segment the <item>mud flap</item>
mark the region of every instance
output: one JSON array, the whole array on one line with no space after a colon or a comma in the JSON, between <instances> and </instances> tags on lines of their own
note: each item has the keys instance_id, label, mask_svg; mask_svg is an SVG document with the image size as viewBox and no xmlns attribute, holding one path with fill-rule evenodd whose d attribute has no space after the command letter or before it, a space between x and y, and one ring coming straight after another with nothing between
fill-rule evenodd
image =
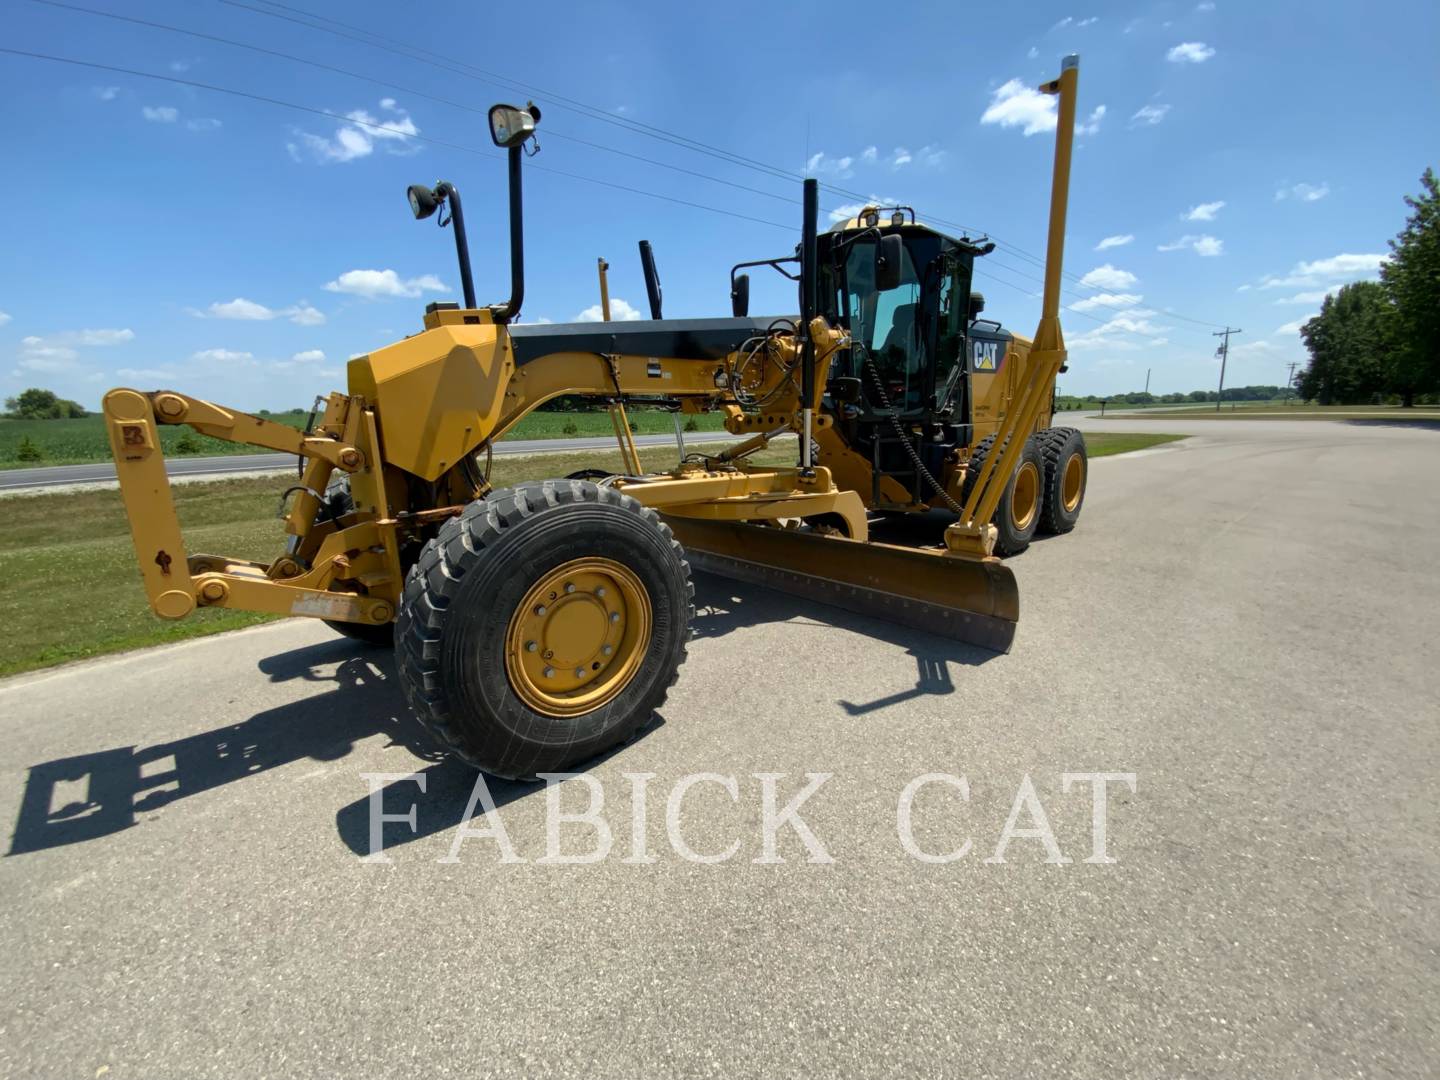
<instances>
[{"instance_id":1,"label":"mud flap","mask_svg":"<svg viewBox=\"0 0 1440 1080\"><path fill-rule=\"evenodd\" d=\"M1009 652L1018 619L1018 592L1013 573L998 560L974 561L948 555L941 551L868 542L761 526L666 516L693 568L770 588L1002 653Z\"/></svg>"}]
</instances>

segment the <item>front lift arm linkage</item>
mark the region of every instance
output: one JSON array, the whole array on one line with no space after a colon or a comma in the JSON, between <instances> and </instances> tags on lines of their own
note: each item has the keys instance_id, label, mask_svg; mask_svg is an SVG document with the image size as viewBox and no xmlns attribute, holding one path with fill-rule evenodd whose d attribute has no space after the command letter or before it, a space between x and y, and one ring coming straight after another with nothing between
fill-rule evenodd
<instances>
[{"instance_id":1,"label":"front lift arm linkage","mask_svg":"<svg viewBox=\"0 0 1440 1080\"><path fill-rule=\"evenodd\" d=\"M316 433L307 434L285 425L174 392L117 389L106 395L102 409L150 606L161 616L178 620L198 606L230 607L282 615L306 615L347 622L383 624L391 620L402 583L395 532L401 524L390 514L380 472L374 416L361 397L331 394ZM159 433L160 424L183 424L214 438L295 454L304 460L301 491L287 517L288 551L270 564L199 554L187 556L165 468ZM376 507L374 517L343 529L334 521L316 522L320 498L336 468L350 474L357 494Z\"/></svg>"}]
</instances>

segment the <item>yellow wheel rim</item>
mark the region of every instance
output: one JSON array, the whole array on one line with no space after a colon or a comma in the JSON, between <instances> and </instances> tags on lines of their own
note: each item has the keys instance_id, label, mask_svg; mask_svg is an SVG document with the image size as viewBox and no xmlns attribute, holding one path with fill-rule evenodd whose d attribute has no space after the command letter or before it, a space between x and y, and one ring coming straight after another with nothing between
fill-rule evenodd
<instances>
[{"instance_id":1,"label":"yellow wheel rim","mask_svg":"<svg viewBox=\"0 0 1440 1080\"><path fill-rule=\"evenodd\" d=\"M1067 512L1074 512L1079 505L1084 487L1085 462L1081 455L1077 453L1071 455L1065 465L1062 481L1062 504Z\"/></svg>"},{"instance_id":2,"label":"yellow wheel rim","mask_svg":"<svg viewBox=\"0 0 1440 1080\"><path fill-rule=\"evenodd\" d=\"M1011 517L1015 529L1022 532L1030 526L1038 511L1040 484L1039 472L1034 463L1027 461L1020 466L1015 475L1011 503Z\"/></svg>"},{"instance_id":3,"label":"yellow wheel rim","mask_svg":"<svg viewBox=\"0 0 1440 1080\"><path fill-rule=\"evenodd\" d=\"M585 558L568 562L542 576L528 591L511 616L506 640L505 663L510 684L522 701L533 710L549 716L570 717L587 713L609 702L625 688L640 669L652 635L652 612L649 595L635 573L620 563L605 558Z\"/></svg>"}]
</instances>

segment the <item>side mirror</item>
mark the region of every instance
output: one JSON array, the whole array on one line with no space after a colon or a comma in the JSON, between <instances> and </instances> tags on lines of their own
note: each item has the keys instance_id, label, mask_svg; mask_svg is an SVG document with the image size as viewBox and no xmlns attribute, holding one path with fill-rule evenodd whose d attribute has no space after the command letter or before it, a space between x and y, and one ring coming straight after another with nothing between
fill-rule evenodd
<instances>
[{"instance_id":1,"label":"side mirror","mask_svg":"<svg viewBox=\"0 0 1440 1080\"><path fill-rule=\"evenodd\" d=\"M531 103L524 109L498 103L489 110L489 123L493 142L499 147L506 148L518 147L534 135L535 129L540 117L540 110Z\"/></svg>"},{"instance_id":2,"label":"side mirror","mask_svg":"<svg viewBox=\"0 0 1440 1080\"><path fill-rule=\"evenodd\" d=\"M969 305L968 316L971 321L975 320L983 311L985 307L985 299L982 293L975 292L971 292L969 298Z\"/></svg>"},{"instance_id":3,"label":"side mirror","mask_svg":"<svg viewBox=\"0 0 1440 1080\"><path fill-rule=\"evenodd\" d=\"M834 401L841 404L854 404L860 401L862 393L862 384L859 378L841 376L833 378L829 383L827 389L829 394Z\"/></svg>"},{"instance_id":4,"label":"side mirror","mask_svg":"<svg viewBox=\"0 0 1440 1080\"><path fill-rule=\"evenodd\" d=\"M433 214L439 205L439 200L431 189L423 185L411 185L407 192L409 204L416 220L427 218Z\"/></svg>"},{"instance_id":5,"label":"side mirror","mask_svg":"<svg viewBox=\"0 0 1440 1080\"><path fill-rule=\"evenodd\" d=\"M875 280L877 291L887 291L895 289L900 285L904 263L904 246L902 237L897 233L881 237L876 247Z\"/></svg>"},{"instance_id":6,"label":"side mirror","mask_svg":"<svg viewBox=\"0 0 1440 1080\"><path fill-rule=\"evenodd\" d=\"M732 314L739 319L748 316L749 302L749 288L750 282L749 275L743 273L736 276L732 283L731 299L732 303Z\"/></svg>"}]
</instances>

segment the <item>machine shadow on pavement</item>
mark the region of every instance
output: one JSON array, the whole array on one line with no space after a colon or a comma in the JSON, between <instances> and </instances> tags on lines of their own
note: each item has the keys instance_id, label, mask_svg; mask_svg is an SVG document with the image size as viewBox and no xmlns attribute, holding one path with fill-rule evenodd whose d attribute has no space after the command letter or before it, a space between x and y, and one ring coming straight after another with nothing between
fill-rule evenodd
<instances>
[{"instance_id":1,"label":"machine shadow on pavement","mask_svg":"<svg viewBox=\"0 0 1440 1080\"><path fill-rule=\"evenodd\" d=\"M995 658L997 654L985 649L850 612L829 605L801 600L759 587L703 573L692 575L696 586L694 632L696 639L719 637L744 627L799 618L905 647L915 663L915 685L862 704L843 700L837 702L850 716L861 716L926 695L947 695L956 691L949 665L977 666ZM887 672L875 671L875 681L883 685Z\"/></svg>"},{"instance_id":2,"label":"machine shadow on pavement","mask_svg":"<svg viewBox=\"0 0 1440 1080\"><path fill-rule=\"evenodd\" d=\"M384 836L386 847L400 845L457 825L463 817L474 787L475 771L437 746L412 717L397 684L391 653L341 638L262 659L258 667L273 682L303 681L334 685L331 690L257 713L243 722L148 747L120 746L50 761L31 766L8 854L12 856L106 837L139 824L142 816L188 797L302 760L338 761L362 741L381 734L419 758L426 784L414 833L406 823L387 823ZM979 665L994 656L988 651L739 582L697 572L695 638L714 639L747 627L799 618L904 646L917 667L914 685L866 703L837 702L851 716L863 715L921 696L953 693L950 664ZM336 827L342 842L361 855L369 852L370 796L364 795L337 812ZM537 783L486 777L497 807L543 789ZM631 742L581 766L591 768L657 730L665 721L657 713ZM385 806L415 803L415 780L397 781L393 801L381 794Z\"/></svg>"},{"instance_id":3,"label":"machine shadow on pavement","mask_svg":"<svg viewBox=\"0 0 1440 1080\"><path fill-rule=\"evenodd\" d=\"M15 855L104 837L136 825L141 816L183 799L299 760L334 761L343 758L362 740L383 733L424 760L439 760L443 755L409 714L396 681L391 653L341 638L263 659L259 666L272 682L300 680L335 684L332 690L260 712L245 721L170 742L145 747L123 746L46 762L31 767L8 855ZM333 674L318 669L338 663Z\"/></svg>"}]
</instances>

